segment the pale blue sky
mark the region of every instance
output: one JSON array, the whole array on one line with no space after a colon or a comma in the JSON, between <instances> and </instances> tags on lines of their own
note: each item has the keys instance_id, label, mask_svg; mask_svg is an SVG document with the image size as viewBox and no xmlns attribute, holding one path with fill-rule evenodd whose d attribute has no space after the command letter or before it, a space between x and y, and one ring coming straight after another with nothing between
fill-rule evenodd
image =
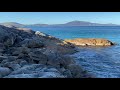
<instances>
[{"instance_id":1,"label":"pale blue sky","mask_svg":"<svg viewBox=\"0 0 120 90\"><path fill-rule=\"evenodd\" d=\"M0 12L0 23L5 22L17 22L23 24L34 24L38 23L51 24L60 24L75 20L86 21L97 23L107 23L120 24L120 12Z\"/></svg>"}]
</instances>

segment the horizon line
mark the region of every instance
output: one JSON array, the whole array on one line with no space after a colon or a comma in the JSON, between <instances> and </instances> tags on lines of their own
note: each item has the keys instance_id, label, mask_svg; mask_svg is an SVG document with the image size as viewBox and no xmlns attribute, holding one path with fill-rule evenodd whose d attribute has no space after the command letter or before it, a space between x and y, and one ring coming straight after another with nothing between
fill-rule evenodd
<instances>
[{"instance_id":1,"label":"horizon line","mask_svg":"<svg viewBox=\"0 0 120 90\"><path fill-rule=\"evenodd\" d=\"M99 24L113 24L115 23L101 23L88 21L78 20L71 20L73 21L68 21L64 23L54 23L50 24L46 23L31 23L31 25L36 24L45 24L49 25L58 24L64 24L75 21L86 22ZM16 23L26 25L30 25L30 23L28 24L29 23L25 24L27 23L23 23L12 21L8 22L10 21L6 22L0 22L0 24L3 23ZM120 25L120 24L115 24L116 25Z\"/></svg>"}]
</instances>

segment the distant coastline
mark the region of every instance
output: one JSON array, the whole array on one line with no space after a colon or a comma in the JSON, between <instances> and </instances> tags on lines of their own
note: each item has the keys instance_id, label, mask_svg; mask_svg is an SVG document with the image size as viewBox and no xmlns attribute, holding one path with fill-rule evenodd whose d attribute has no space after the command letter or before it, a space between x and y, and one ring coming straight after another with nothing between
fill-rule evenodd
<instances>
[{"instance_id":1,"label":"distant coastline","mask_svg":"<svg viewBox=\"0 0 120 90\"><path fill-rule=\"evenodd\" d=\"M15 22L10 22L0 23L0 25L3 25L9 27L13 27L11 26L18 27L24 27L33 26L37 26L40 27L38 26L43 27L57 27L61 26L59 27L65 26L63 27L68 26L120 26L120 25L114 24L109 23L111 24L105 24L95 23L83 21L70 21L72 22L68 22L63 24L22 24Z\"/></svg>"}]
</instances>

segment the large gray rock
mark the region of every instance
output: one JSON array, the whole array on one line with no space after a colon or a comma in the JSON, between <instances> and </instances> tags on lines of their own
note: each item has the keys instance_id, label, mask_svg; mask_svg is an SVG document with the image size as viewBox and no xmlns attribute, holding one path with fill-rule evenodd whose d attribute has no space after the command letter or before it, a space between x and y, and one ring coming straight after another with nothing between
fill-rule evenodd
<instances>
[{"instance_id":1,"label":"large gray rock","mask_svg":"<svg viewBox=\"0 0 120 90\"><path fill-rule=\"evenodd\" d=\"M57 59L59 60L61 65L64 65L62 66L66 68L68 65L72 64L76 63L75 62L72 57L68 56L64 56L62 55Z\"/></svg>"},{"instance_id":2,"label":"large gray rock","mask_svg":"<svg viewBox=\"0 0 120 90\"><path fill-rule=\"evenodd\" d=\"M46 53L46 54L48 58L47 64L49 65L56 66L54 67L60 68L65 67L66 69L67 65L74 63L73 59L70 57L61 55L57 53L53 53L55 52L51 53Z\"/></svg>"},{"instance_id":3,"label":"large gray rock","mask_svg":"<svg viewBox=\"0 0 120 90\"><path fill-rule=\"evenodd\" d=\"M42 53L39 51L34 51L32 52L31 52L28 54L31 60L32 59L35 63L46 64L47 62L47 56Z\"/></svg>"},{"instance_id":4,"label":"large gray rock","mask_svg":"<svg viewBox=\"0 0 120 90\"><path fill-rule=\"evenodd\" d=\"M73 77L70 70L66 69L63 73L63 75L67 77L68 78L72 78Z\"/></svg>"},{"instance_id":5,"label":"large gray rock","mask_svg":"<svg viewBox=\"0 0 120 90\"><path fill-rule=\"evenodd\" d=\"M15 71L16 70L22 67L18 64L10 64L9 67Z\"/></svg>"},{"instance_id":6,"label":"large gray rock","mask_svg":"<svg viewBox=\"0 0 120 90\"><path fill-rule=\"evenodd\" d=\"M10 47L10 46L14 45L16 39L16 35L13 33L9 33L9 35L4 38L4 44L6 47Z\"/></svg>"},{"instance_id":7,"label":"large gray rock","mask_svg":"<svg viewBox=\"0 0 120 90\"><path fill-rule=\"evenodd\" d=\"M0 24L0 42L3 42L5 38L5 37L9 35L7 31L4 26L1 26Z\"/></svg>"},{"instance_id":8,"label":"large gray rock","mask_svg":"<svg viewBox=\"0 0 120 90\"><path fill-rule=\"evenodd\" d=\"M20 54L24 54L28 55L29 52L30 54L30 49L27 47L17 47L19 48L15 48L17 49L13 51L12 54L14 56L18 56L18 58Z\"/></svg>"},{"instance_id":9,"label":"large gray rock","mask_svg":"<svg viewBox=\"0 0 120 90\"><path fill-rule=\"evenodd\" d=\"M24 46L30 48L40 48L44 46L44 43L43 45L42 40L41 42L39 38L34 38L32 39L25 39L25 40L21 42L22 46Z\"/></svg>"},{"instance_id":10,"label":"large gray rock","mask_svg":"<svg viewBox=\"0 0 120 90\"><path fill-rule=\"evenodd\" d=\"M21 62L20 60L19 64L22 68L24 65L28 65L28 62L25 60L21 59Z\"/></svg>"},{"instance_id":11,"label":"large gray rock","mask_svg":"<svg viewBox=\"0 0 120 90\"><path fill-rule=\"evenodd\" d=\"M21 68L20 68L17 70L13 71L10 75L23 74L31 74L35 72L35 71L37 72L40 72L45 66L46 65L38 64L34 64L30 65L25 65ZM39 71L38 70L36 71L37 70L35 69L39 69Z\"/></svg>"},{"instance_id":12,"label":"large gray rock","mask_svg":"<svg viewBox=\"0 0 120 90\"><path fill-rule=\"evenodd\" d=\"M6 56L0 56L0 62L1 62L6 59L8 59L8 57Z\"/></svg>"},{"instance_id":13,"label":"large gray rock","mask_svg":"<svg viewBox=\"0 0 120 90\"><path fill-rule=\"evenodd\" d=\"M67 69L70 70L71 73L73 78L82 78L83 77L83 73L84 71L79 65L75 64L72 64L68 65Z\"/></svg>"},{"instance_id":14,"label":"large gray rock","mask_svg":"<svg viewBox=\"0 0 120 90\"><path fill-rule=\"evenodd\" d=\"M0 77L3 77L11 73L11 70L8 68L4 67L0 67Z\"/></svg>"}]
</instances>

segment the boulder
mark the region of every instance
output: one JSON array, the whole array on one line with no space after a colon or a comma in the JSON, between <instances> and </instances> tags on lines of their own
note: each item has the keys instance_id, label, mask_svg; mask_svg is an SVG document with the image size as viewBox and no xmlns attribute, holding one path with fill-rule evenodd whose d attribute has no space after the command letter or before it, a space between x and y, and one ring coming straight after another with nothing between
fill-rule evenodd
<instances>
[{"instance_id":1,"label":"boulder","mask_svg":"<svg viewBox=\"0 0 120 90\"><path fill-rule=\"evenodd\" d=\"M72 75L70 70L66 69L63 73L63 75L67 77L68 78L72 78Z\"/></svg>"},{"instance_id":2,"label":"boulder","mask_svg":"<svg viewBox=\"0 0 120 90\"><path fill-rule=\"evenodd\" d=\"M71 73L73 78L82 78L83 77L83 73L82 72L84 71L79 65L75 64L71 64L69 65L68 65L67 69L70 70Z\"/></svg>"},{"instance_id":3,"label":"boulder","mask_svg":"<svg viewBox=\"0 0 120 90\"><path fill-rule=\"evenodd\" d=\"M71 39L73 40L68 39L64 41L69 42L78 46L109 46L114 45L114 43L108 40L104 39L101 39L97 38L99 39L90 38L80 39L82 38L79 38L75 39Z\"/></svg>"},{"instance_id":4,"label":"boulder","mask_svg":"<svg viewBox=\"0 0 120 90\"><path fill-rule=\"evenodd\" d=\"M16 39L16 35L13 33L9 33L9 36L6 36L4 39L4 44L6 47L10 47L10 46L14 45Z\"/></svg>"},{"instance_id":5,"label":"boulder","mask_svg":"<svg viewBox=\"0 0 120 90\"><path fill-rule=\"evenodd\" d=\"M0 63L4 60L9 58L6 56L0 56Z\"/></svg>"},{"instance_id":6,"label":"boulder","mask_svg":"<svg viewBox=\"0 0 120 90\"><path fill-rule=\"evenodd\" d=\"M15 33L8 31L8 28L4 27L5 26L0 26L0 43L4 43L2 44L7 47L14 45L16 38L16 37Z\"/></svg>"},{"instance_id":7,"label":"boulder","mask_svg":"<svg viewBox=\"0 0 120 90\"><path fill-rule=\"evenodd\" d=\"M54 66L58 68L62 68L62 67L66 68L67 66L68 65L74 63L74 61L71 57L62 55L58 53L52 52L54 53L52 53L47 54L46 52L48 59L47 64L50 65Z\"/></svg>"},{"instance_id":8,"label":"boulder","mask_svg":"<svg viewBox=\"0 0 120 90\"><path fill-rule=\"evenodd\" d=\"M0 77L3 77L11 73L11 70L8 68L4 67L0 67Z\"/></svg>"},{"instance_id":9,"label":"boulder","mask_svg":"<svg viewBox=\"0 0 120 90\"><path fill-rule=\"evenodd\" d=\"M10 68L15 71L16 70L22 67L18 64L10 64L9 67Z\"/></svg>"},{"instance_id":10,"label":"boulder","mask_svg":"<svg viewBox=\"0 0 120 90\"><path fill-rule=\"evenodd\" d=\"M55 67L60 68L60 64L58 59L56 59L60 56L55 52L52 52L48 50L47 49L44 53L47 57L48 58L47 63L47 65L50 65Z\"/></svg>"},{"instance_id":11,"label":"boulder","mask_svg":"<svg viewBox=\"0 0 120 90\"><path fill-rule=\"evenodd\" d=\"M16 47L16 51L15 49L11 54L14 56L19 56L20 54L24 54L28 55L29 52L30 54L30 49L27 47L18 47L17 49Z\"/></svg>"},{"instance_id":12,"label":"boulder","mask_svg":"<svg viewBox=\"0 0 120 90\"><path fill-rule=\"evenodd\" d=\"M21 42L22 46L24 46L30 48L40 48L44 46L44 44L39 40L41 39L35 38L31 39L25 39L25 40Z\"/></svg>"},{"instance_id":13,"label":"boulder","mask_svg":"<svg viewBox=\"0 0 120 90\"><path fill-rule=\"evenodd\" d=\"M34 52L30 52L29 55L30 59L34 61L34 62L38 64L38 63L42 64L46 64L48 59L47 60L47 56L39 51L32 51Z\"/></svg>"},{"instance_id":14,"label":"boulder","mask_svg":"<svg viewBox=\"0 0 120 90\"><path fill-rule=\"evenodd\" d=\"M18 64L22 67L26 65L28 65L28 62L25 60L21 59L20 63Z\"/></svg>"},{"instance_id":15,"label":"boulder","mask_svg":"<svg viewBox=\"0 0 120 90\"><path fill-rule=\"evenodd\" d=\"M60 60L60 64L63 65L64 68L67 68L68 65L72 64L76 63L75 62L72 57L68 56L65 56L61 55L60 58L57 58Z\"/></svg>"},{"instance_id":16,"label":"boulder","mask_svg":"<svg viewBox=\"0 0 120 90\"><path fill-rule=\"evenodd\" d=\"M0 25L0 42L3 43L5 38L5 37L9 35L8 31L6 30L4 26Z\"/></svg>"},{"instance_id":17,"label":"boulder","mask_svg":"<svg viewBox=\"0 0 120 90\"><path fill-rule=\"evenodd\" d=\"M47 35L39 31L36 31L35 34L39 36L47 36Z\"/></svg>"}]
</instances>

